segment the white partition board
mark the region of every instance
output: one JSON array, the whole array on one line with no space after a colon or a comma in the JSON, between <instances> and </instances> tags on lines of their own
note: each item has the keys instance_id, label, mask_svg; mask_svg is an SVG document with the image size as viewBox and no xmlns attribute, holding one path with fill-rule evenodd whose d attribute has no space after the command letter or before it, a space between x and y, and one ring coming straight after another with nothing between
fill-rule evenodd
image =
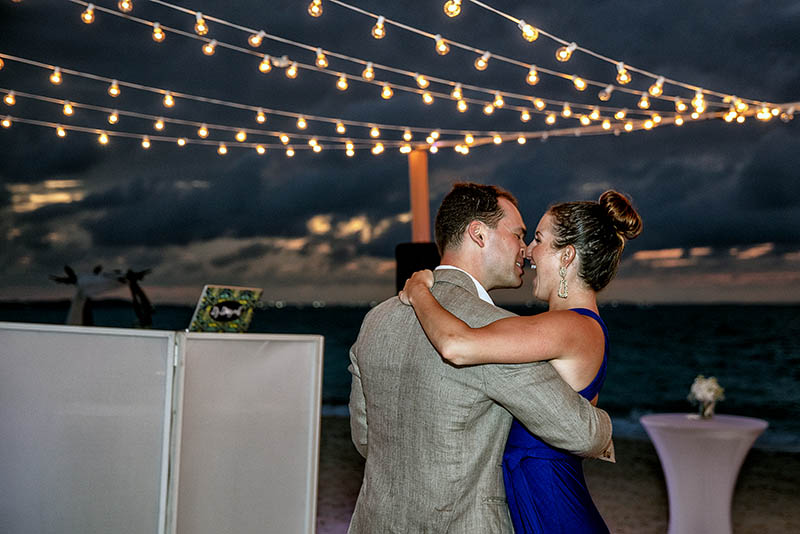
<instances>
[{"instance_id":1,"label":"white partition board","mask_svg":"<svg viewBox=\"0 0 800 534\"><path fill-rule=\"evenodd\" d=\"M169 332L4 323L0 323L0 532L7 534L163 533L165 528L168 446L175 333Z\"/></svg>"},{"instance_id":2,"label":"white partition board","mask_svg":"<svg viewBox=\"0 0 800 534\"><path fill-rule=\"evenodd\" d=\"M311 534L315 533L323 337L311 335L212 334L191 333L179 336L183 356L179 369L178 388L182 388L183 405L179 406L176 424L180 425L181 438L176 453L178 474L175 525L179 534L221 534L274 533Z\"/></svg>"}]
</instances>

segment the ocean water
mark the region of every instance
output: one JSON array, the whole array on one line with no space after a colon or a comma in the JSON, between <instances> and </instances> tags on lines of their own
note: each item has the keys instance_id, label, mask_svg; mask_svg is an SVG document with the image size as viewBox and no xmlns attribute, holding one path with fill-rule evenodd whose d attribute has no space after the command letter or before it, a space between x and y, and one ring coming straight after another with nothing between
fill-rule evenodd
<instances>
[{"instance_id":1,"label":"ocean water","mask_svg":"<svg viewBox=\"0 0 800 534\"><path fill-rule=\"evenodd\" d=\"M770 426L755 444L760 448L800 452L800 306L712 305L638 307L625 305L602 307L600 311L610 331L611 355L606 383L598 404L612 415L616 435L643 439L647 437L638 420L641 415L660 412L691 412L696 409L685 399L695 375L715 376L725 389L725 399L717 404L717 413L757 417L767 420ZM266 307L256 311L250 331L264 333L311 333L325 335L323 382L323 414L346 414L350 383L348 351L356 336L367 307L287 307ZM62 323L66 317L68 302L31 304L0 303L0 321ZM95 303L94 314L96 326L135 327L135 316L129 304L117 301ZM157 306L153 319L155 329L180 330L188 325L194 308L178 306ZM514 307L510 309L522 315L537 313L541 308Z\"/></svg>"}]
</instances>

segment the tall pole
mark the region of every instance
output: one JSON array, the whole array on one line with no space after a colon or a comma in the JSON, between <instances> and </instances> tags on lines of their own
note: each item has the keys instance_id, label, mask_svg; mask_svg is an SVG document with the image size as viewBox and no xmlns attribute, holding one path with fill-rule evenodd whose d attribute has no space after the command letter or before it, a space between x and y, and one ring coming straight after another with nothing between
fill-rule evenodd
<instances>
[{"instance_id":1,"label":"tall pole","mask_svg":"<svg viewBox=\"0 0 800 534\"><path fill-rule=\"evenodd\" d=\"M412 217L412 243L426 243L431 241L428 174L428 168L427 151L423 149L416 149L408 154L411 211Z\"/></svg>"}]
</instances>

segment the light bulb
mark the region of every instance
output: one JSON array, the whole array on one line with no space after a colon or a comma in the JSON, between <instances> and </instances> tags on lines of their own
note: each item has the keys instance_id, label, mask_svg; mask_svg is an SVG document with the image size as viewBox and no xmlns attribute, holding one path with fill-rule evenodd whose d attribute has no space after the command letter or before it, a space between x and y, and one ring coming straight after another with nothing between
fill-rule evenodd
<instances>
[{"instance_id":1,"label":"light bulb","mask_svg":"<svg viewBox=\"0 0 800 534\"><path fill-rule=\"evenodd\" d=\"M198 128L197 135L201 138L207 138L209 134L209 132L206 125L202 124L199 129Z\"/></svg>"},{"instance_id":2,"label":"light bulb","mask_svg":"<svg viewBox=\"0 0 800 534\"><path fill-rule=\"evenodd\" d=\"M163 105L166 107L170 108L174 106L175 102L173 97L170 92L166 92L164 97L163 100Z\"/></svg>"},{"instance_id":3,"label":"light bulb","mask_svg":"<svg viewBox=\"0 0 800 534\"><path fill-rule=\"evenodd\" d=\"M662 118L658 113L655 113L650 116L655 124L659 124L661 123L663 119Z\"/></svg>"},{"instance_id":4,"label":"light bulb","mask_svg":"<svg viewBox=\"0 0 800 534\"><path fill-rule=\"evenodd\" d=\"M580 91L584 91L586 89L587 85L585 81L581 78L577 76L573 75L572 78L573 83L576 89Z\"/></svg>"},{"instance_id":5,"label":"light bulb","mask_svg":"<svg viewBox=\"0 0 800 534\"><path fill-rule=\"evenodd\" d=\"M292 62L290 66L286 69L286 76L291 79L295 79L297 77L298 73L298 65L296 62Z\"/></svg>"},{"instance_id":6,"label":"light bulb","mask_svg":"<svg viewBox=\"0 0 800 534\"><path fill-rule=\"evenodd\" d=\"M308 144L312 147L317 146L318 142L319 141L315 138L312 138L308 140Z\"/></svg>"},{"instance_id":7,"label":"light bulb","mask_svg":"<svg viewBox=\"0 0 800 534\"><path fill-rule=\"evenodd\" d=\"M115 110L109 114L107 121L108 120L109 124L115 124L118 122L119 118L118 112Z\"/></svg>"},{"instance_id":8,"label":"light bulb","mask_svg":"<svg viewBox=\"0 0 800 534\"><path fill-rule=\"evenodd\" d=\"M380 130L375 126L374 126L370 129L369 134L372 138L376 138L380 137Z\"/></svg>"},{"instance_id":9,"label":"light bulb","mask_svg":"<svg viewBox=\"0 0 800 534\"><path fill-rule=\"evenodd\" d=\"M577 48L577 44L573 42L568 45L560 47L556 52L556 59L561 62L565 62L569 60L572 54Z\"/></svg>"},{"instance_id":10,"label":"light bulb","mask_svg":"<svg viewBox=\"0 0 800 534\"><path fill-rule=\"evenodd\" d=\"M485 52L479 57L475 60L474 65L475 68L480 71L486 70L491 55L488 51Z\"/></svg>"},{"instance_id":11,"label":"light bulb","mask_svg":"<svg viewBox=\"0 0 800 534\"><path fill-rule=\"evenodd\" d=\"M495 94L495 98L493 102L493 106L497 108L501 108L503 107L505 103L500 92L496 92Z\"/></svg>"},{"instance_id":12,"label":"light bulb","mask_svg":"<svg viewBox=\"0 0 800 534\"><path fill-rule=\"evenodd\" d=\"M55 67L51 75L50 76L50 80L54 85L58 85L61 84L62 80L61 72L59 67Z\"/></svg>"},{"instance_id":13,"label":"light bulb","mask_svg":"<svg viewBox=\"0 0 800 534\"><path fill-rule=\"evenodd\" d=\"M646 94L642 94L642 95L637 104L639 108L644 109L648 109L650 106L649 98Z\"/></svg>"},{"instance_id":14,"label":"light bulb","mask_svg":"<svg viewBox=\"0 0 800 534\"><path fill-rule=\"evenodd\" d=\"M259 65L259 70L263 73L267 73L271 71L272 70L272 66L269 55L265 55Z\"/></svg>"},{"instance_id":15,"label":"light bulb","mask_svg":"<svg viewBox=\"0 0 800 534\"><path fill-rule=\"evenodd\" d=\"M3 59L1 57L0 60L0 69L1 71L4 67L5 63Z\"/></svg>"},{"instance_id":16,"label":"light bulb","mask_svg":"<svg viewBox=\"0 0 800 534\"><path fill-rule=\"evenodd\" d=\"M383 16L379 16L376 22L371 31L372 36L376 39L381 39L385 37L386 33L384 25L385 19Z\"/></svg>"},{"instance_id":17,"label":"light bulb","mask_svg":"<svg viewBox=\"0 0 800 534\"><path fill-rule=\"evenodd\" d=\"M745 121L745 116L743 115L741 115L737 117L736 122L740 124L744 123Z\"/></svg>"},{"instance_id":18,"label":"light bulb","mask_svg":"<svg viewBox=\"0 0 800 534\"><path fill-rule=\"evenodd\" d=\"M540 98L536 98L533 102L535 107L540 111L544 110L546 106L546 104L544 100Z\"/></svg>"},{"instance_id":19,"label":"light bulb","mask_svg":"<svg viewBox=\"0 0 800 534\"><path fill-rule=\"evenodd\" d=\"M266 33L262 30L261 29L258 33L251 34L248 40L249 45L255 48L259 47L262 43L263 39L266 37Z\"/></svg>"},{"instance_id":20,"label":"light bulb","mask_svg":"<svg viewBox=\"0 0 800 534\"><path fill-rule=\"evenodd\" d=\"M362 77L367 80L369 81L373 80L375 75L374 74L373 66L372 62L368 62L365 68L362 72Z\"/></svg>"},{"instance_id":21,"label":"light bulb","mask_svg":"<svg viewBox=\"0 0 800 534\"><path fill-rule=\"evenodd\" d=\"M307 128L307 122L303 116L299 116L296 123L297 128L302 130Z\"/></svg>"},{"instance_id":22,"label":"light bulb","mask_svg":"<svg viewBox=\"0 0 800 534\"><path fill-rule=\"evenodd\" d=\"M384 150L384 146L382 143L379 143L375 144L371 150L371 151L373 155L377 155L381 154Z\"/></svg>"},{"instance_id":23,"label":"light bulb","mask_svg":"<svg viewBox=\"0 0 800 534\"><path fill-rule=\"evenodd\" d=\"M662 76L657 79L655 83L651 85L648 91L652 96L656 97L660 96L663 92L663 85L665 80L663 76Z\"/></svg>"},{"instance_id":24,"label":"light bulb","mask_svg":"<svg viewBox=\"0 0 800 534\"><path fill-rule=\"evenodd\" d=\"M538 38L539 34L538 30L530 24L526 24L524 20L519 20L518 26L522 33L524 39L530 42L534 41Z\"/></svg>"},{"instance_id":25,"label":"light bulb","mask_svg":"<svg viewBox=\"0 0 800 534\"><path fill-rule=\"evenodd\" d=\"M63 111L64 115L69 116L73 115L74 113L74 109L70 102L65 102L63 106Z\"/></svg>"},{"instance_id":26,"label":"light bulb","mask_svg":"<svg viewBox=\"0 0 800 534\"><path fill-rule=\"evenodd\" d=\"M619 62L617 65L617 74L616 78L617 82L623 85L627 84L631 81L631 77L625 66L623 62Z\"/></svg>"},{"instance_id":27,"label":"light bulb","mask_svg":"<svg viewBox=\"0 0 800 534\"><path fill-rule=\"evenodd\" d=\"M598 98L602 101L606 102L606 101L610 100L614 87L613 85L608 85L598 93Z\"/></svg>"},{"instance_id":28,"label":"light bulb","mask_svg":"<svg viewBox=\"0 0 800 534\"><path fill-rule=\"evenodd\" d=\"M430 92L425 91L422 95L423 102L427 105L429 105L433 103L434 99Z\"/></svg>"},{"instance_id":29,"label":"light bulb","mask_svg":"<svg viewBox=\"0 0 800 534\"><path fill-rule=\"evenodd\" d=\"M347 140L345 144L345 146L346 150L350 151L354 150L354 145L352 141L351 140Z\"/></svg>"},{"instance_id":30,"label":"light bulb","mask_svg":"<svg viewBox=\"0 0 800 534\"><path fill-rule=\"evenodd\" d=\"M455 17L459 15L461 11L461 0L449 0L443 5L444 13L449 17Z\"/></svg>"},{"instance_id":31,"label":"light bulb","mask_svg":"<svg viewBox=\"0 0 800 534\"><path fill-rule=\"evenodd\" d=\"M308 7L308 13L314 17L318 17L322 15L323 9L322 4L322 0L312 0Z\"/></svg>"},{"instance_id":32,"label":"light bulb","mask_svg":"<svg viewBox=\"0 0 800 534\"><path fill-rule=\"evenodd\" d=\"M493 137L493 143L498 145L502 143L503 140L501 136L497 134L494 134Z\"/></svg>"},{"instance_id":33,"label":"light bulb","mask_svg":"<svg viewBox=\"0 0 800 534\"><path fill-rule=\"evenodd\" d=\"M144 136L142 140L141 145L144 149L148 149L151 147L151 143L150 139L146 136Z\"/></svg>"},{"instance_id":34,"label":"light bulb","mask_svg":"<svg viewBox=\"0 0 800 534\"><path fill-rule=\"evenodd\" d=\"M177 139L176 143L181 147L185 146L187 143L187 139L182 137Z\"/></svg>"},{"instance_id":35,"label":"light bulb","mask_svg":"<svg viewBox=\"0 0 800 534\"><path fill-rule=\"evenodd\" d=\"M531 118L531 116L528 110L523 109L520 116L520 120L523 122L528 122Z\"/></svg>"},{"instance_id":36,"label":"light bulb","mask_svg":"<svg viewBox=\"0 0 800 534\"><path fill-rule=\"evenodd\" d=\"M202 48L203 53L208 56L212 56L215 52L216 44L217 46L217 42L214 38L212 40L204 44Z\"/></svg>"},{"instance_id":37,"label":"light bulb","mask_svg":"<svg viewBox=\"0 0 800 534\"><path fill-rule=\"evenodd\" d=\"M119 0L117 6L118 4L118 9L122 12L127 13L131 12L133 8L133 2L130 0Z\"/></svg>"},{"instance_id":38,"label":"light bulb","mask_svg":"<svg viewBox=\"0 0 800 534\"><path fill-rule=\"evenodd\" d=\"M412 140L413 136L410 130L405 130L403 135L403 139L408 142L409 142Z\"/></svg>"},{"instance_id":39,"label":"light bulb","mask_svg":"<svg viewBox=\"0 0 800 534\"><path fill-rule=\"evenodd\" d=\"M487 115L492 115L495 109L494 105L491 103L487 103L483 108L483 113Z\"/></svg>"},{"instance_id":40,"label":"light bulb","mask_svg":"<svg viewBox=\"0 0 800 534\"><path fill-rule=\"evenodd\" d=\"M528 73L526 78L526 82L530 85L536 85L539 81L538 71L535 66L531 66Z\"/></svg>"},{"instance_id":41,"label":"light bulb","mask_svg":"<svg viewBox=\"0 0 800 534\"><path fill-rule=\"evenodd\" d=\"M415 74L414 77L416 82L419 87L423 89L427 88L430 84L430 83L423 75L419 74Z\"/></svg>"},{"instance_id":42,"label":"light bulb","mask_svg":"<svg viewBox=\"0 0 800 534\"><path fill-rule=\"evenodd\" d=\"M339 134L343 134L346 132L346 128L344 124L341 122L337 122L336 125L336 132Z\"/></svg>"},{"instance_id":43,"label":"light bulb","mask_svg":"<svg viewBox=\"0 0 800 534\"><path fill-rule=\"evenodd\" d=\"M443 39L441 35L438 34L434 36L435 44L435 49L438 55L446 55L450 50L449 46L445 40Z\"/></svg>"},{"instance_id":44,"label":"light bulb","mask_svg":"<svg viewBox=\"0 0 800 534\"><path fill-rule=\"evenodd\" d=\"M258 109L256 117L256 121L261 124L265 123L267 119L267 118L263 110Z\"/></svg>"},{"instance_id":45,"label":"light bulb","mask_svg":"<svg viewBox=\"0 0 800 534\"><path fill-rule=\"evenodd\" d=\"M16 104L15 93L11 91L5 95L4 99L4 103L9 106L12 106Z\"/></svg>"},{"instance_id":46,"label":"light bulb","mask_svg":"<svg viewBox=\"0 0 800 534\"><path fill-rule=\"evenodd\" d=\"M731 106L728 111L724 114L723 119L727 122L731 122L736 118L738 114L736 111L734 106Z\"/></svg>"},{"instance_id":47,"label":"light bulb","mask_svg":"<svg viewBox=\"0 0 800 534\"><path fill-rule=\"evenodd\" d=\"M322 148L322 146L318 144L317 144L312 147L313 152L317 153L321 152Z\"/></svg>"},{"instance_id":48,"label":"light bulb","mask_svg":"<svg viewBox=\"0 0 800 534\"><path fill-rule=\"evenodd\" d=\"M158 131L162 131L165 127L165 124L163 119L158 119L154 124L154 128Z\"/></svg>"},{"instance_id":49,"label":"light bulb","mask_svg":"<svg viewBox=\"0 0 800 534\"><path fill-rule=\"evenodd\" d=\"M465 139L464 140L468 145L474 143L474 137L473 135L468 133L468 134L465 135Z\"/></svg>"},{"instance_id":50,"label":"light bulb","mask_svg":"<svg viewBox=\"0 0 800 534\"><path fill-rule=\"evenodd\" d=\"M259 144L260 145L256 145L255 149L256 151L259 155L263 155L266 153L266 149L263 145Z\"/></svg>"},{"instance_id":51,"label":"light bulb","mask_svg":"<svg viewBox=\"0 0 800 534\"><path fill-rule=\"evenodd\" d=\"M3 118L3 119L1 123L3 128L10 128L12 124L10 117L6 116L8 117Z\"/></svg>"},{"instance_id":52,"label":"light bulb","mask_svg":"<svg viewBox=\"0 0 800 534\"><path fill-rule=\"evenodd\" d=\"M619 110L615 113L614 118L618 120L623 120L626 116L627 113L626 110L622 109L623 110Z\"/></svg>"},{"instance_id":53,"label":"light bulb","mask_svg":"<svg viewBox=\"0 0 800 534\"><path fill-rule=\"evenodd\" d=\"M572 115L572 111L571 108L568 103L564 103L563 107L562 108L561 115L566 118L568 118Z\"/></svg>"},{"instance_id":54,"label":"light bulb","mask_svg":"<svg viewBox=\"0 0 800 534\"><path fill-rule=\"evenodd\" d=\"M403 144L400 148L399 151L404 154L407 154L411 152L413 150L412 149L411 145L407 144Z\"/></svg>"},{"instance_id":55,"label":"light bulb","mask_svg":"<svg viewBox=\"0 0 800 534\"><path fill-rule=\"evenodd\" d=\"M200 12L197 12L195 16L196 16L196 22L194 28L196 33L201 36L205 35L209 32L208 26Z\"/></svg>"},{"instance_id":56,"label":"light bulb","mask_svg":"<svg viewBox=\"0 0 800 534\"><path fill-rule=\"evenodd\" d=\"M462 113L467 111L468 107L467 103L463 100L458 100L457 105L457 110Z\"/></svg>"},{"instance_id":57,"label":"light bulb","mask_svg":"<svg viewBox=\"0 0 800 534\"><path fill-rule=\"evenodd\" d=\"M693 111L690 115L690 117L694 120L695 120L699 119L700 115L700 113L696 111Z\"/></svg>"},{"instance_id":58,"label":"light bulb","mask_svg":"<svg viewBox=\"0 0 800 534\"><path fill-rule=\"evenodd\" d=\"M430 145L434 143L435 141L436 140L432 138L434 137L429 136L427 137L426 138L426 142Z\"/></svg>"},{"instance_id":59,"label":"light bulb","mask_svg":"<svg viewBox=\"0 0 800 534\"><path fill-rule=\"evenodd\" d=\"M586 115L584 114L580 116L579 120L582 125L587 126L591 124L591 119Z\"/></svg>"},{"instance_id":60,"label":"light bulb","mask_svg":"<svg viewBox=\"0 0 800 534\"><path fill-rule=\"evenodd\" d=\"M348 88L348 82L346 77L343 74L339 76L339 77L336 85L339 90L344 91Z\"/></svg>"},{"instance_id":61,"label":"light bulb","mask_svg":"<svg viewBox=\"0 0 800 534\"><path fill-rule=\"evenodd\" d=\"M290 146L289 148L288 146L285 153L287 157L294 157L295 153L295 150Z\"/></svg>"},{"instance_id":62,"label":"light bulb","mask_svg":"<svg viewBox=\"0 0 800 534\"><path fill-rule=\"evenodd\" d=\"M463 95L461 83L457 83L451 93L452 98L457 100L461 99Z\"/></svg>"},{"instance_id":63,"label":"light bulb","mask_svg":"<svg viewBox=\"0 0 800 534\"><path fill-rule=\"evenodd\" d=\"M317 48L316 55L316 65L320 68L326 68L329 64L327 59L321 48Z\"/></svg>"},{"instance_id":64,"label":"light bulb","mask_svg":"<svg viewBox=\"0 0 800 534\"><path fill-rule=\"evenodd\" d=\"M440 137L440 132L437 130L435 130L430 133L430 137L435 140L438 140Z\"/></svg>"},{"instance_id":65,"label":"light bulb","mask_svg":"<svg viewBox=\"0 0 800 534\"><path fill-rule=\"evenodd\" d=\"M104 132L98 136L98 140L100 144L104 145L108 144L109 140L108 135Z\"/></svg>"},{"instance_id":66,"label":"light bulb","mask_svg":"<svg viewBox=\"0 0 800 534\"><path fill-rule=\"evenodd\" d=\"M247 139L247 135L245 131L241 130L239 130L235 135L235 140L239 142L243 142Z\"/></svg>"},{"instance_id":67,"label":"light bulb","mask_svg":"<svg viewBox=\"0 0 800 534\"><path fill-rule=\"evenodd\" d=\"M381 93L381 97L387 100L393 97L393 91L391 87L387 84L383 84Z\"/></svg>"},{"instance_id":68,"label":"light bulb","mask_svg":"<svg viewBox=\"0 0 800 534\"><path fill-rule=\"evenodd\" d=\"M681 126L684 124L684 120L682 116L680 115L676 115L674 120L674 124L677 126Z\"/></svg>"},{"instance_id":69,"label":"light bulb","mask_svg":"<svg viewBox=\"0 0 800 534\"><path fill-rule=\"evenodd\" d=\"M165 39L165 34L161 27L159 22L153 23L153 28L152 37L154 41L159 42L163 42Z\"/></svg>"},{"instance_id":70,"label":"light bulb","mask_svg":"<svg viewBox=\"0 0 800 534\"><path fill-rule=\"evenodd\" d=\"M736 99L734 103L737 112L739 113L743 113L749 109L749 108L748 104L747 104L740 99Z\"/></svg>"},{"instance_id":71,"label":"light bulb","mask_svg":"<svg viewBox=\"0 0 800 534\"><path fill-rule=\"evenodd\" d=\"M287 145L290 141L290 139L288 135L284 134L280 134L279 138L282 143L282 144Z\"/></svg>"},{"instance_id":72,"label":"light bulb","mask_svg":"<svg viewBox=\"0 0 800 534\"><path fill-rule=\"evenodd\" d=\"M763 121L767 121L771 119L772 115L769 108L767 106L763 106L757 111L756 116L756 118Z\"/></svg>"},{"instance_id":73,"label":"light bulb","mask_svg":"<svg viewBox=\"0 0 800 534\"><path fill-rule=\"evenodd\" d=\"M602 121L602 127L604 130L608 130L611 128L611 124L610 120L606 119Z\"/></svg>"},{"instance_id":74,"label":"light bulb","mask_svg":"<svg viewBox=\"0 0 800 534\"><path fill-rule=\"evenodd\" d=\"M600 112L599 108L595 107L594 107L589 115L589 118L594 121L599 120L600 116Z\"/></svg>"},{"instance_id":75,"label":"light bulb","mask_svg":"<svg viewBox=\"0 0 800 534\"><path fill-rule=\"evenodd\" d=\"M94 4L89 3L86 8L81 15L81 19L84 23L89 24L93 23L95 19L94 10Z\"/></svg>"},{"instance_id":76,"label":"light bulb","mask_svg":"<svg viewBox=\"0 0 800 534\"><path fill-rule=\"evenodd\" d=\"M625 123L624 128L625 131L629 132L633 130L633 123L630 121L629 121Z\"/></svg>"},{"instance_id":77,"label":"light bulb","mask_svg":"<svg viewBox=\"0 0 800 534\"><path fill-rule=\"evenodd\" d=\"M118 83L116 80L112 80L112 82L110 86L109 85L108 93L110 96L115 97L119 96L120 92L119 85L118 87Z\"/></svg>"},{"instance_id":78,"label":"light bulb","mask_svg":"<svg viewBox=\"0 0 800 534\"><path fill-rule=\"evenodd\" d=\"M61 138L67 137L66 136L67 134L65 129L63 127L59 126L56 129L57 136Z\"/></svg>"},{"instance_id":79,"label":"light bulb","mask_svg":"<svg viewBox=\"0 0 800 534\"><path fill-rule=\"evenodd\" d=\"M676 111L681 112L685 112L688 108L688 107L684 101L678 98L675 102L675 107Z\"/></svg>"},{"instance_id":80,"label":"light bulb","mask_svg":"<svg viewBox=\"0 0 800 534\"><path fill-rule=\"evenodd\" d=\"M704 96L702 92L703 91L698 90L695 94L695 95L691 102L692 106L696 109L699 107L705 107L704 102Z\"/></svg>"},{"instance_id":81,"label":"light bulb","mask_svg":"<svg viewBox=\"0 0 800 534\"><path fill-rule=\"evenodd\" d=\"M646 130L651 130L655 125L652 119L648 119L643 122L643 128Z\"/></svg>"},{"instance_id":82,"label":"light bulb","mask_svg":"<svg viewBox=\"0 0 800 534\"><path fill-rule=\"evenodd\" d=\"M218 147L217 152L219 153L217 154L223 155L227 154L227 146L223 143L221 143Z\"/></svg>"},{"instance_id":83,"label":"light bulb","mask_svg":"<svg viewBox=\"0 0 800 534\"><path fill-rule=\"evenodd\" d=\"M346 152L345 152L348 157L353 157L355 153L353 149L351 148L346 149Z\"/></svg>"}]
</instances>

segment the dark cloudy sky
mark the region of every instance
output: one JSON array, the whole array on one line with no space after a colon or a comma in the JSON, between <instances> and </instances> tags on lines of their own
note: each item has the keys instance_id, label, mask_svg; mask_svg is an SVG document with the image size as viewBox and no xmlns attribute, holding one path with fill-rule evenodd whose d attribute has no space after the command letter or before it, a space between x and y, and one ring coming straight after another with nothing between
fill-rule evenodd
<instances>
[{"instance_id":1,"label":"dark cloudy sky","mask_svg":"<svg viewBox=\"0 0 800 534\"><path fill-rule=\"evenodd\" d=\"M362 149L352 159L329 146L318 155L306 149L287 159L274 136L250 134L248 142L265 141L266 155L236 145L231 131L213 131L209 138L227 142L229 153L221 157L213 146L156 142L146 151L137 139L114 137L102 147L95 134L70 131L60 140L52 128L19 122L15 118L155 136L151 120L125 116L113 127L106 122L107 113L79 107L70 119L61 114L61 105L19 96L13 108L0 103L0 118L10 115L13 126L0 129L0 299L68 297L70 290L47 280L67 264L82 272L99 263L106 269L153 269L143 285L155 302L192 302L205 282L265 287L265 300L351 302L380 300L394 293L394 245L410 240L407 159L393 147L377 157ZM800 302L800 120L761 122L750 116L742 125L715 120L615 135L557 137L473 148L465 157L448 148L429 156L432 213L454 181L471 180L502 185L518 196L527 224L533 228L548 205L557 201L594 198L610 187L630 194L645 220L644 235L629 244L619 275L603 298L640 302ZM148 27L98 11L92 25L81 23L82 4L67 1L0 0L0 53L107 78L245 105L376 124L475 131L530 132L546 130L542 114L523 124L517 111L502 109L486 118L476 104L461 115L447 98L426 107L418 96L397 90L390 101L381 100L377 87L351 80L348 91L338 91L332 76L303 69L293 81L280 68L261 75L256 56L218 47L214 57L203 56L199 41L168 32L165 43L154 43ZM496 0L488 4L569 41L653 73L718 92L777 104L800 101L800 0L739 0L516 2ZM408 71L508 92L596 105L597 87L578 94L569 81L543 75L537 87L524 84L526 69L494 60L482 73L471 67L476 54L452 47L448 56L436 55L431 40L387 25L387 37L378 41L369 36L374 20L323 0L323 16L309 17L306 0L173 1L175 5L312 46ZM155 116L298 135L337 136L330 123L313 121L300 133L293 120L270 114L265 125L256 124L252 111L180 99L168 110L156 94L126 87L116 100L106 93L107 83L66 75L58 87L48 82L49 70L7 59L0 73L0 93L17 92ZM555 43L543 36L533 43L524 42L514 24L465 1L461 17L446 18L440 1L387 2L352 0L353 5L434 34L520 61L606 83L614 83L615 67L578 52L565 65L554 61ZM192 33L193 17L144 0L135 0L132 15ZM283 43L266 40L258 51L312 65L315 53ZM250 50L244 33L212 23L209 37ZM196 126L168 123L163 135L197 140ZM330 69L358 76L363 67L331 56ZM526 288L500 292L499 301L526 301L531 293ZM607 106L636 108L636 98L616 92ZM409 77L378 71L375 77L410 87ZM667 84L664 92L690 100L694 92ZM653 81L636 73L630 88L644 91ZM366 129L352 126L346 137L368 140ZM383 128L383 140L396 142L400 134ZM675 109L668 103L654 105L668 117ZM116 11L116 0L94 2ZM579 124L561 117L555 128ZM451 89L434 83L433 90L446 93Z\"/></svg>"}]
</instances>

